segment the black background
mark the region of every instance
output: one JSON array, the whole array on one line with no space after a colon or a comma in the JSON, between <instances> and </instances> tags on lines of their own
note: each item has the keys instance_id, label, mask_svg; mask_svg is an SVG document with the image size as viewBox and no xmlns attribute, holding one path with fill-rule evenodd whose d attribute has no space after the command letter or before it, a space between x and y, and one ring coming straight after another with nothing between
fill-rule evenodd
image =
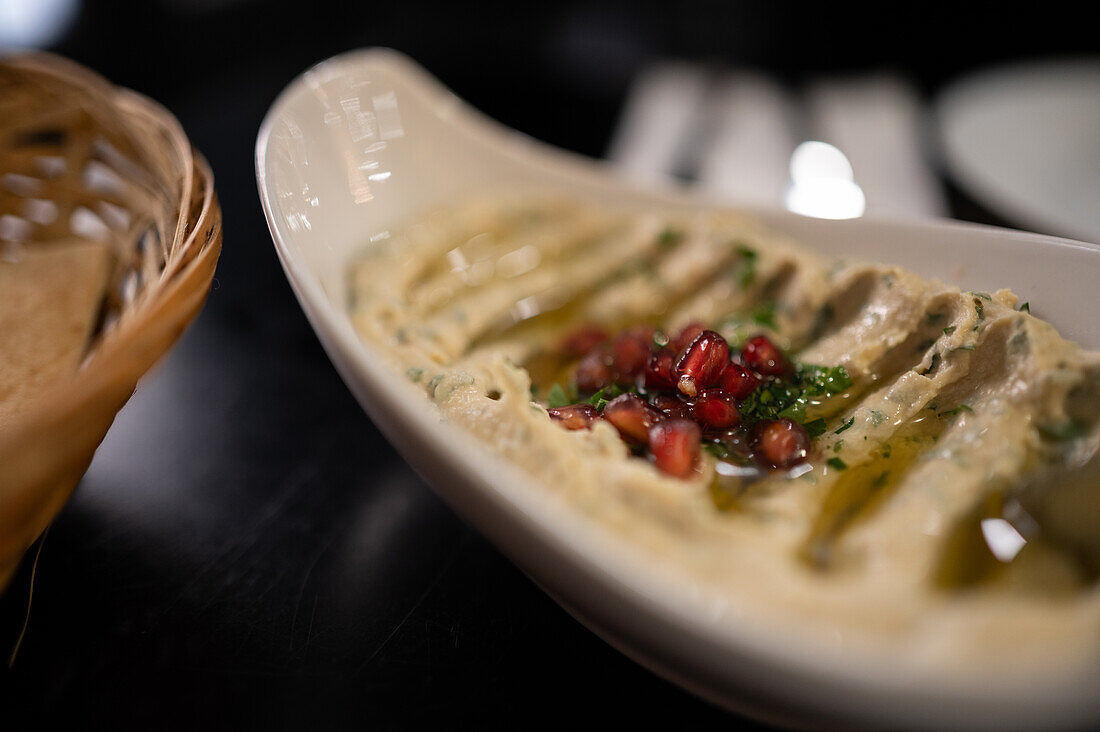
<instances>
[{"instance_id":1,"label":"black background","mask_svg":"<svg viewBox=\"0 0 1100 732\"><path fill-rule=\"evenodd\" d=\"M503 122L556 145L597 156L604 152L632 75L655 59L676 58L765 69L795 86L823 72L891 69L904 73L928 95L965 71L1000 61L1096 52L1095 27L1070 11L1071 5L884 3L874 6L722 1L505 3L129 0L86 3L67 37L53 49L160 101L173 111L213 167L225 215L224 248L214 289L201 316L123 410L78 489L42 544L25 638L12 667L0 669L0 727L39 728L58 716L101 728L295 727L502 728L548 724L578 726L580 718L621 726L755 726L702 703L626 660L575 622L446 508L387 444L339 380L304 319L279 269L256 196L252 154L259 121L279 90L310 64L351 48L382 45L405 51L474 105ZM0 601L0 646L5 662L24 621L32 575L28 560ZM956 217L993 220L955 191L951 200Z\"/></svg>"}]
</instances>

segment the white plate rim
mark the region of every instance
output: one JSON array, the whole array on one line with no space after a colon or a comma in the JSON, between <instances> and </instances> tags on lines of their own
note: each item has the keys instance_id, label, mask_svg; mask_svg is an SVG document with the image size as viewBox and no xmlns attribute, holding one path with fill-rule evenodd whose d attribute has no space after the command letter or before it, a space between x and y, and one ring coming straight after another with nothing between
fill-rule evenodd
<instances>
[{"instance_id":1,"label":"white plate rim","mask_svg":"<svg viewBox=\"0 0 1100 732\"><path fill-rule=\"evenodd\" d=\"M302 74L279 95L260 126L256 147L256 173L261 201L278 255L297 297L342 377L389 437L426 436L445 446L442 451L457 480L468 482L466 495L440 490L447 501L525 570L539 565L537 577L563 605L573 605L559 590L581 577L618 601L640 611L635 628L628 621L616 629L630 638L614 643L636 648L638 635L651 639L656 628L675 639L656 646L676 658L676 647L696 655L685 674L680 668L659 668L666 659L648 659L648 664L705 697L761 717L789 724L812 724L831 719L870 725L888 720L897 725L953 724L962 719L990 728L1051 719L1050 713L1064 698L1044 706L1040 716L1027 717L1028 706L993 690L985 699L970 693L961 698L950 687L913 689L905 678L892 678L882 670L835 665L838 659L809 658L799 649L782 647L699 621L707 603L689 595L672 598L667 577L652 581L622 546L592 534L577 516L536 491L516 490L515 486L530 481L518 469L494 459L469 460L468 454L489 455L472 438L443 424L427 409L406 409L402 403L415 388L366 391L363 381L380 385L389 374L351 329L346 314L333 309L321 285L294 248L292 234L276 214L276 204L267 185L267 150L273 127L289 95L302 92L303 79L310 73L323 72L327 64L377 64L406 79L410 91L430 97L465 134L488 137L526 164L570 167L572 175L610 177L597 162L548 147L482 116L402 54L386 49L367 49L341 54ZM700 668L721 675L730 658L751 662L760 676L813 685L800 691L802 706L784 710L775 708L776 699L791 701L771 679L761 684L774 692L763 706L716 691ZM964 223L898 221L883 226L941 233L995 231L1004 241L1041 241L1046 245L1100 252L1096 245ZM512 534L517 530L561 562L561 572L545 571L545 560L517 548ZM706 205L706 201L677 190L656 188L642 194ZM573 611L599 629L601 621L574 607ZM470 495L468 485L491 486L492 490ZM847 701L840 696L858 690L864 698ZM790 214L757 211L765 220ZM511 522L504 531L492 522Z\"/></svg>"}]
</instances>

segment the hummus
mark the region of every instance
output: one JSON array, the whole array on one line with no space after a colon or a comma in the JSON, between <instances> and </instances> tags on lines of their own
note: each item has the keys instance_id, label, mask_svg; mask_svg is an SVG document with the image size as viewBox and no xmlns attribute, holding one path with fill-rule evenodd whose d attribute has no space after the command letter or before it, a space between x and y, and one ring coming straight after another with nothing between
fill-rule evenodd
<instances>
[{"instance_id":1,"label":"hummus","mask_svg":"<svg viewBox=\"0 0 1100 732\"><path fill-rule=\"evenodd\" d=\"M351 272L352 314L358 331L450 421L529 473L536 484L644 549L655 564L673 568L727 598L729 623L759 618L849 647L894 651L915 669L966 674L1082 674L1100 662L1100 426L1100 356L1062 338L1008 291L969 292L886 265L823 259L736 213L668 214L591 207L574 201L548 199L475 204L436 213L393 237L371 242ZM761 332L801 362L846 368L852 387L808 405L807 417L826 421L804 466L747 477L708 454L688 480L668 476L632 453L610 424L599 420L591 430L566 431L548 417L545 399L557 366L547 356L570 328L587 322L616 328L645 323L670 331L695 320L711 324L733 344Z\"/></svg>"}]
</instances>

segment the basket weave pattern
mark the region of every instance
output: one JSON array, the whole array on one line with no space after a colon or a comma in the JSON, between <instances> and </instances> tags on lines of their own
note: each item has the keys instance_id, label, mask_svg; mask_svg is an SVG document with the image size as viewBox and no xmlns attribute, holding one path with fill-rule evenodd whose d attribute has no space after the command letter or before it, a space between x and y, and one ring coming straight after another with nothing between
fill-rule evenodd
<instances>
[{"instance_id":1,"label":"basket weave pattern","mask_svg":"<svg viewBox=\"0 0 1100 732\"><path fill-rule=\"evenodd\" d=\"M208 165L191 147L177 121L159 105L133 92L115 86L77 65L46 54L0 59L0 257L16 262L24 249L77 238L109 242L117 261L99 319L82 365L71 378L55 385L33 410L0 428L0 590L7 583L19 560L63 506L119 410L132 393L139 378L167 350L200 309L211 284L221 242L221 217Z\"/></svg>"}]
</instances>

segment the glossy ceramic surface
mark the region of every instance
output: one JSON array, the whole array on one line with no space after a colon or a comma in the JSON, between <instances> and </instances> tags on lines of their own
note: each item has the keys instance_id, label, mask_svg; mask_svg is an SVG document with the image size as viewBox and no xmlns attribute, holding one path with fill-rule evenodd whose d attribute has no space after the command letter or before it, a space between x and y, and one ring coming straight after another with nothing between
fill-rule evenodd
<instances>
[{"instance_id":1,"label":"glossy ceramic surface","mask_svg":"<svg viewBox=\"0 0 1100 732\"><path fill-rule=\"evenodd\" d=\"M433 207L483 189L563 191L593 199L650 202L672 207L697 207L708 202L674 191L635 188L597 163L549 148L480 116L405 57L387 50L366 50L329 59L296 79L275 102L260 131L255 154L259 189L278 255L307 316L346 383L388 438L444 499L580 620L624 652L664 676L719 704L774 722L802 726L847 725L900 727L965 726L997 729L1038 724L1070 725L1100 718L1093 677L1057 687L1041 683L992 688L981 679L961 680L914 675L901 658L846 653L842 640L730 621L736 610L682 578L654 572L637 553L548 495L519 470L497 460L466 436L443 424L409 384L395 385L369 347L360 342L347 315L347 266L361 246ZM1070 337L1092 347L1100 346L1100 327L1094 302L1082 309L1082 297L1093 298L1100 271L1100 249L1089 245L1009 231L944 222L822 221L782 212L758 211L766 223L825 253L887 261L979 291L1009 286Z\"/></svg>"}]
</instances>

